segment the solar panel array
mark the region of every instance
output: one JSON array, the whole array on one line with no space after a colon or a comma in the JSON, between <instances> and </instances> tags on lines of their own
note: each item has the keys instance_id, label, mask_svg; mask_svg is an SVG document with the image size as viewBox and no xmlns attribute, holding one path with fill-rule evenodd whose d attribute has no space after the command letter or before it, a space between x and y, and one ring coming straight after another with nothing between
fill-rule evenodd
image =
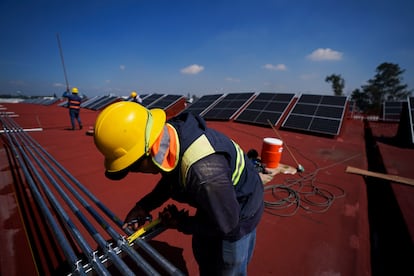
<instances>
[{"instance_id":1,"label":"solar panel array","mask_svg":"<svg viewBox=\"0 0 414 276\"><path fill-rule=\"evenodd\" d=\"M409 117L411 118L409 118L411 129L410 127L411 133L411 137L413 145L414 143L414 97L409 97L408 100Z\"/></svg>"},{"instance_id":2,"label":"solar panel array","mask_svg":"<svg viewBox=\"0 0 414 276\"><path fill-rule=\"evenodd\" d=\"M400 117L403 107L403 101L386 101L383 103L382 116L384 121L397 121L397 123L400 119Z\"/></svg>"},{"instance_id":3,"label":"solar panel array","mask_svg":"<svg viewBox=\"0 0 414 276\"><path fill-rule=\"evenodd\" d=\"M185 97L181 95L167 95L148 105L147 104L147 108L160 108L165 110L169 108L169 107L173 105L181 99L182 99Z\"/></svg>"},{"instance_id":4,"label":"solar panel array","mask_svg":"<svg viewBox=\"0 0 414 276\"><path fill-rule=\"evenodd\" d=\"M251 99L254 94L253 92L248 92L246 93L232 93L228 94L219 101L209 110L204 114L203 113L203 118L207 120L230 120L240 109L244 105Z\"/></svg>"},{"instance_id":5,"label":"solar panel array","mask_svg":"<svg viewBox=\"0 0 414 276\"><path fill-rule=\"evenodd\" d=\"M181 95L150 94L152 95L142 95L143 100L142 104L149 108L158 108L167 109L181 99L185 97ZM121 98L113 95L107 96L96 96L81 103L81 107L94 110L99 110L117 101L121 100ZM58 105L62 106L67 106L67 101L66 101ZM130 99L125 100L129 101Z\"/></svg>"},{"instance_id":6,"label":"solar panel array","mask_svg":"<svg viewBox=\"0 0 414 276\"><path fill-rule=\"evenodd\" d=\"M206 95L196 101L181 112L189 112L200 115L206 120L233 120L243 123L249 123L268 126L270 121L273 125L278 125L295 99L295 94L291 93L280 93L262 92L258 94L251 92L237 93ZM297 100L293 107L282 123L281 127L283 128L330 135L338 135L344 116L346 112L347 98L343 96L330 96L307 94L302 94ZM142 104L148 108L160 108L166 110L185 96L179 95L157 94L147 94L142 96L143 100ZM113 96L98 96L82 102L81 107L96 110L101 109L112 103L120 100L120 98ZM410 98L411 113L410 114L413 118L413 100ZM414 126L411 118L411 124L414 133ZM388 106L386 103L384 110L388 110Z\"/></svg>"},{"instance_id":7,"label":"solar panel array","mask_svg":"<svg viewBox=\"0 0 414 276\"><path fill-rule=\"evenodd\" d=\"M283 114L287 108L294 98L295 94L272 93L262 92L238 115L235 121L269 126L268 119L273 125L277 125Z\"/></svg>"},{"instance_id":8,"label":"solar panel array","mask_svg":"<svg viewBox=\"0 0 414 276\"><path fill-rule=\"evenodd\" d=\"M215 102L223 96L223 94L216 94L214 95L207 95L203 96L187 107L184 111L186 112L190 112L194 114L199 115L201 116L203 112L208 110Z\"/></svg>"},{"instance_id":9,"label":"solar panel array","mask_svg":"<svg viewBox=\"0 0 414 276\"><path fill-rule=\"evenodd\" d=\"M51 105L57 102L58 100L58 98L36 98L32 99L27 99L23 101L25 103L36 104L43 105L47 105L45 106Z\"/></svg>"},{"instance_id":10,"label":"solar panel array","mask_svg":"<svg viewBox=\"0 0 414 276\"><path fill-rule=\"evenodd\" d=\"M330 135L337 135L339 132L345 112L346 100L348 99L344 96L328 96L308 94L302 94L283 123L281 127L292 129L323 134Z\"/></svg>"}]
</instances>

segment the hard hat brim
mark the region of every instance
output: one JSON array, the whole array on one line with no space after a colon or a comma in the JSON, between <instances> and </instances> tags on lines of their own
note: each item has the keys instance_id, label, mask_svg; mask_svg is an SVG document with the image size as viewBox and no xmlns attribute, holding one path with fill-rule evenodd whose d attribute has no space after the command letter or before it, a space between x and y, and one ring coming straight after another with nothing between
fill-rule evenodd
<instances>
[{"instance_id":1,"label":"hard hat brim","mask_svg":"<svg viewBox=\"0 0 414 276\"><path fill-rule=\"evenodd\" d=\"M120 180L127 176L129 172L125 169L123 170L114 172L106 171L105 170L105 175L107 179L113 180L115 181Z\"/></svg>"}]
</instances>

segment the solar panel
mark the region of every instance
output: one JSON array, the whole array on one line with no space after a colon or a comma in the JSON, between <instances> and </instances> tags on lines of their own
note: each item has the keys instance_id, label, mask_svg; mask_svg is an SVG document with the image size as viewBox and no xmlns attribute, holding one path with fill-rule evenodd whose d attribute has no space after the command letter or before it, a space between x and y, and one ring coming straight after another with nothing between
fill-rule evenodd
<instances>
[{"instance_id":1,"label":"solar panel","mask_svg":"<svg viewBox=\"0 0 414 276\"><path fill-rule=\"evenodd\" d=\"M330 135L338 135L345 112L346 100L346 96L330 96L307 94L302 94L284 121L281 127Z\"/></svg>"},{"instance_id":2,"label":"solar panel","mask_svg":"<svg viewBox=\"0 0 414 276\"><path fill-rule=\"evenodd\" d=\"M83 107L83 108L87 106L93 102L100 98L101 97L95 96L94 97L86 100L81 103L81 107ZM66 102L62 103L65 104L66 104ZM62 105L61 103L60 105Z\"/></svg>"},{"instance_id":3,"label":"solar panel","mask_svg":"<svg viewBox=\"0 0 414 276\"><path fill-rule=\"evenodd\" d=\"M272 93L265 92L261 92L237 117L235 121L269 126L268 119L273 125L277 125L279 121L294 97L294 94Z\"/></svg>"},{"instance_id":4,"label":"solar panel","mask_svg":"<svg viewBox=\"0 0 414 276\"><path fill-rule=\"evenodd\" d=\"M91 109L95 106L99 104L99 103L104 101L109 97L107 96L98 96L98 97L91 99L81 104L81 107Z\"/></svg>"},{"instance_id":5,"label":"solar panel","mask_svg":"<svg viewBox=\"0 0 414 276\"><path fill-rule=\"evenodd\" d=\"M403 101L385 101L383 104L382 112L382 116L384 121L393 121L397 122L400 120L400 116L402 111L403 105Z\"/></svg>"},{"instance_id":6,"label":"solar panel","mask_svg":"<svg viewBox=\"0 0 414 276\"><path fill-rule=\"evenodd\" d=\"M115 96L105 96L104 98L99 101L96 102L88 107L90 109L95 110L99 110L107 106L112 103L116 102L119 98Z\"/></svg>"},{"instance_id":7,"label":"solar panel","mask_svg":"<svg viewBox=\"0 0 414 276\"><path fill-rule=\"evenodd\" d=\"M164 94L152 94L150 95L146 96L148 97L143 98L142 105L144 105L146 107L154 103L163 97L164 97Z\"/></svg>"},{"instance_id":8,"label":"solar panel","mask_svg":"<svg viewBox=\"0 0 414 276\"><path fill-rule=\"evenodd\" d=\"M185 97L181 95L167 95L149 105L148 104L147 108L160 108L165 110L167 109L174 104L179 100Z\"/></svg>"},{"instance_id":9,"label":"solar panel","mask_svg":"<svg viewBox=\"0 0 414 276\"><path fill-rule=\"evenodd\" d=\"M224 95L222 94L215 94L213 95L206 95L197 100L186 108L183 112L190 112L197 115L202 115L203 112L208 110L218 99Z\"/></svg>"},{"instance_id":10,"label":"solar panel","mask_svg":"<svg viewBox=\"0 0 414 276\"><path fill-rule=\"evenodd\" d=\"M58 99L56 98L36 98L32 99L27 99L22 102L26 103L42 105L51 105L58 101Z\"/></svg>"},{"instance_id":11,"label":"solar panel","mask_svg":"<svg viewBox=\"0 0 414 276\"><path fill-rule=\"evenodd\" d=\"M208 111L202 117L207 120L230 120L240 109L244 105L245 105L248 100L251 99L254 94L253 92L249 92L245 93L232 93L228 94L218 102Z\"/></svg>"}]
</instances>

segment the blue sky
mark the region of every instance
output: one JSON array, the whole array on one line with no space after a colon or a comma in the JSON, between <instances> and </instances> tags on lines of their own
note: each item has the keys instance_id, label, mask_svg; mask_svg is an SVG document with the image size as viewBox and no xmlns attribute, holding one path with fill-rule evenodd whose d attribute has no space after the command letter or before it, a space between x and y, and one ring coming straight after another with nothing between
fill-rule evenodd
<instances>
[{"instance_id":1,"label":"blue sky","mask_svg":"<svg viewBox=\"0 0 414 276\"><path fill-rule=\"evenodd\" d=\"M384 62L396 63L405 71L402 81L414 90L414 0L389 0L312 1L244 0L237 1L225 0L189 0L185 1L175 0L98 0L40 0L36 1L12 0L1 0L0 5L0 94L19 93L27 95L60 95L66 88L65 79L57 39L59 33L69 84L78 87L81 92L89 96L113 93L120 96L127 95L133 90L143 93L191 94L200 95L249 91L266 92L332 94L331 85L325 81L326 75L340 74L345 80L345 93L349 94L374 77L377 66Z\"/></svg>"}]
</instances>

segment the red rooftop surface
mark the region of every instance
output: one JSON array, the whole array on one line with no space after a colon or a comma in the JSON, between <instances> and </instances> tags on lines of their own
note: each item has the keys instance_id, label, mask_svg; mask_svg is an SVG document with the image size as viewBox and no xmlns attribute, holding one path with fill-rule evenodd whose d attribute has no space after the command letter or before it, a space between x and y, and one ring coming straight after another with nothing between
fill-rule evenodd
<instances>
[{"instance_id":1,"label":"red rooftop surface","mask_svg":"<svg viewBox=\"0 0 414 276\"><path fill-rule=\"evenodd\" d=\"M414 187L394 182L382 183L385 181L344 172L348 166L364 169L375 169L371 160L374 150L381 158L376 155L375 161L384 165L385 173L414 178L412 163L414 159L414 150L383 142L380 138L395 136L398 125L348 119L344 119L340 134L336 137L325 137L279 129L277 133L270 128L232 122L207 121L207 125L224 133L237 142L245 152L253 148L260 151L264 137L277 137L284 141L281 163L297 167L296 160L305 168L305 172L293 175L277 174L265 187L266 210L257 230L256 250L248 269L249 275L317 275L324 276L401 275L407 271L413 273L411 262L413 257L414 225ZM84 129L71 131L68 110L55 104L50 106L20 103L16 104L1 104L7 111L16 114L12 118L22 129L42 129L27 133L35 140L106 206L122 219L135 203L155 186L158 175L132 174L121 181L111 181L104 177L103 158L94 145L92 136L85 134L92 127L100 111L81 109L81 117ZM17 202L19 190L10 171L11 166L4 140L0 152L0 182L1 192L0 211L1 231L0 239L3 249L0 254L0 275L34 275L49 274L50 270L39 269L39 249L36 253L28 241L28 223L23 220ZM198 275L198 268L191 249L191 237L172 230L167 230L149 241L160 253L187 275ZM277 188L283 185L300 192L301 207L292 206L284 208L279 206L281 198L289 198L291 190ZM54 255L54 249L45 247L40 250L41 255ZM61 259L56 258L49 266L58 271ZM330 201L318 196L318 190L322 195L331 194ZM373 138L366 143L367 133ZM153 217L157 216L159 210L154 210ZM182 209L189 206L176 204ZM124 235L121 229L116 229Z\"/></svg>"}]
</instances>

